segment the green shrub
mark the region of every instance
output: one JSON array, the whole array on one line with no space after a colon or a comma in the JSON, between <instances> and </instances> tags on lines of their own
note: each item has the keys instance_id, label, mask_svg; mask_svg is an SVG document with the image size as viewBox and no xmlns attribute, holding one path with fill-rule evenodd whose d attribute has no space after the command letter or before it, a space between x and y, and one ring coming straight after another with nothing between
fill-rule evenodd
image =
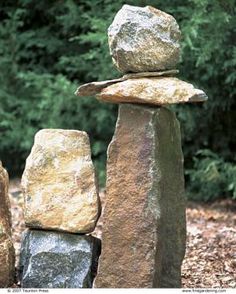
<instances>
[{"instance_id":1,"label":"green shrub","mask_svg":"<svg viewBox=\"0 0 236 294\"><path fill-rule=\"evenodd\" d=\"M220 157L216 154L209 150L205 149L206 150L199 150L194 158L194 162L193 169L188 170L186 173L189 178L189 198L195 200L202 200L206 201L213 200L219 197L225 197L231 195L233 199L236 199L236 165L225 161Z\"/></svg>"},{"instance_id":2,"label":"green shrub","mask_svg":"<svg viewBox=\"0 0 236 294\"><path fill-rule=\"evenodd\" d=\"M173 106L181 123L187 181L186 185L198 198L211 199L225 195L235 197L233 174L235 169L236 125L236 71L236 48L235 44L236 26L236 8L234 0L153 0L147 1L137 0L117 1L107 0L81 1L69 0L61 1L5 0L0 3L0 122L0 158L13 176L22 172L25 160L31 148L35 132L42 128L66 128L84 130L89 133L92 145L93 158L98 169L100 179L104 184L105 174L106 148L113 134L118 106L101 103L90 97L80 98L73 95L77 86L90 81L108 79L122 75L112 66L107 43L107 29L115 14L124 3L140 6L151 5L174 15L180 26L183 35L181 61L179 65L180 77L205 90L209 97L209 102L202 104ZM209 176L208 185L197 185L198 181L202 180L201 175L206 169ZM212 156L203 156L196 152L204 149L210 150L221 163L216 163L216 158ZM212 190L205 196L202 189L209 186L211 182ZM220 175L217 179L215 167ZM192 159L195 153L198 161Z\"/></svg>"}]
</instances>

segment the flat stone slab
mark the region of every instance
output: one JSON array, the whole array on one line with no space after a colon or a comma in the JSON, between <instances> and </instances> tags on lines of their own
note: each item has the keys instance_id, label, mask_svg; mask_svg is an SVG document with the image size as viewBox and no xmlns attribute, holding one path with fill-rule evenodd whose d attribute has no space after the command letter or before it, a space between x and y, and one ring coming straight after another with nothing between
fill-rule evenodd
<instances>
[{"instance_id":1,"label":"flat stone slab","mask_svg":"<svg viewBox=\"0 0 236 294\"><path fill-rule=\"evenodd\" d=\"M93 279L96 273L99 254L100 254L100 240L91 236L80 235L58 232L35 230L26 230L23 235L23 239L21 247L20 260L20 274L21 286L24 288L92 288Z\"/></svg>"},{"instance_id":2,"label":"flat stone slab","mask_svg":"<svg viewBox=\"0 0 236 294\"><path fill-rule=\"evenodd\" d=\"M173 16L170 15L151 6L141 7L127 5L123 5L116 15L112 23L108 29L108 41L113 62L119 71L126 73L127 72L135 72L154 71L172 69L176 68L176 65L179 60L180 48L180 38L181 34L177 23Z\"/></svg>"},{"instance_id":3,"label":"flat stone slab","mask_svg":"<svg viewBox=\"0 0 236 294\"><path fill-rule=\"evenodd\" d=\"M46 129L40 131L36 134L34 144L30 154L26 161L25 169L22 178L22 185L25 202L25 222L28 227L39 229L49 229L77 233L88 233L93 231L100 214L100 203L94 167L91 158L91 154L89 138L85 132L74 130Z\"/></svg>"},{"instance_id":4,"label":"flat stone slab","mask_svg":"<svg viewBox=\"0 0 236 294\"><path fill-rule=\"evenodd\" d=\"M10 203L8 193L9 180L8 175L6 171L2 166L1 160L0 162L0 288L8 287L12 285L14 281L15 269L15 252L11 236L11 224Z\"/></svg>"},{"instance_id":5,"label":"flat stone slab","mask_svg":"<svg viewBox=\"0 0 236 294\"><path fill-rule=\"evenodd\" d=\"M155 77L150 78L145 78L131 79L111 85L105 88L98 94L96 96L98 99L104 102L117 103L132 103L156 105L163 105L180 103L195 102L203 102L208 99L206 94L201 90L197 89L191 84L174 77Z\"/></svg>"},{"instance_id":6,"label":"flat stone slab","mask_svg":"<svg viewBox=\"0 0 236 294\"><path fill-rule=\"evenodd\" d=\"M82 85L76 90L75 95L80 96L92 96L101 92L101 90L105 88L110 85L120 82L130 79L144 77L152 77L165 76L169 76L177 74L180 71L176 70L166 70L168 71L152 72L147 72L135 73L127 74L120 78L110 80L95 82L85 83L87 84Z\"/></svg>"},{"instance_id":7,"label":"flat stone slab","mask_svg":"<svg viewBox=\"0 0 236 294\"><path fill-rule=\"evenodd\" d=\"M106 203L103 214L102 251L99 261L98 275L95 280L95 288L176 288L181 287L181 265L185 252L186 232L183 157L181 147L180 127L174 113L163 107L149 107L127 104L121 104L119 108L119 113L114 136L108 150L106 193Z\"/></svg>"}]
</instances>

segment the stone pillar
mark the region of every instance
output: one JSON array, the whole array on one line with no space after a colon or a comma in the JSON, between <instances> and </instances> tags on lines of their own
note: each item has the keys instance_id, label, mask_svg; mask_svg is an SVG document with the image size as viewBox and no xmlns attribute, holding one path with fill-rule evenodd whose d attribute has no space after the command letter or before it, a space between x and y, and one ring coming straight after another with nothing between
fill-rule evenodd
<instances>
[{"instance_id":1,"label":"stone pillar","mask_svg":"<svg viewBox=\"0 0 236 294\"><path fill-rule=\"evenodd\" d=\"M156 108L127 104L119 105L119 114L114 136L108 150L106 194L106 203L103 215L102 251L99 263L98 274L95 281L95 288L161 288L166 287L170 288L181 287L181 265L185 252L186 227L183 164L183 157L181 147L181 140L179 124L174 114L165 107Z\"/></svg>"},{"instance_id":2,"label":"stone pillar","mask_svg":"<svg viewBox=\"0 0 236 294\"><path fill-rule=\"evenodd\" d=\"M151 6L139 7L128 5L123 5L116 15L108 30L108 40L110 52L114 64L120 72L124 74L121 78L110 80L88 83L79 87L75 94L79 96L88 96L96 94L96 98L103 102L125 104L120 106L119 114L115 134L108 150L106 198L106 206L103 214L104 222L102 241L102 251L98 274L94 284L98 288L146 288L165 287L172 288L181 286L181 265L185 251L186 230L183 163L179 125L174 114L163 106L179 103L188 103L203 102L208 99L204 91L197 89L192 85L175 77L177 72L176 67L179 61L181 32L175 19L170 15Z\"/></svg>"},{"instance_id":3,"label":"stone pillar","mask_svg":"<svg viewBox=\"0 0 236 294\"><path fill-rule=\"evenodd\" d=\"M8 196L8 188L9 182L8 175L6 171L2 166L1 160L0 163L0 288L8 287L12 285L14 281L15 259L15 253L11 237L11 223L10 204Z\"/></svg>"}]
</instances>

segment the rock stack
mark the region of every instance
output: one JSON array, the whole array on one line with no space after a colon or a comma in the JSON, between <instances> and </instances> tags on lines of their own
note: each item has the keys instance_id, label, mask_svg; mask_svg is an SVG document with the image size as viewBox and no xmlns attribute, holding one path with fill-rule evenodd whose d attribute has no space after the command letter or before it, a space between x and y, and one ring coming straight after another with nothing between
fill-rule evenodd
<instances>
[{"instance_id":1,"label":"rock stack","mask_svg":"<svg viewBox=\"0 0 236 294\"><path fill-rule=\"evenodd\" d=\"M28 158L22 178L22 185L25 203L25 222L29 229L24 232L20 257L20 276L22 287L27 288L91 288L96 271L98 259L100 252L100 240L89 235L94 229L100 213L100 204L94 169L91 159L90 145L88 136L85 132L73 130L45 129L38 132L35 137L34 145Z\"/></svg>"},{"instance_id":2,"label":"rock stack","mask_svg":"<svg viewBox=\"0 0 236 294\"><path fill-rule=\"evenodd\" d=\"M118 79L86 84L78 88L76 95L81 96L96 95L99 100L112 103L119 103L119 112L115 133L108 149L106 193L106 203L103 216L102 252L99 261L98 274L95 280L95 288L174 288L181 287L181 265L185 253L186 231L183 162L180 128L174 113L165 106L176 103L201 102L208 100L206 94L192 85L175 77L178 72L175 68L179 58L180 48L180 31L177 23L173 17L161 11L149 6L143 8L125 5L117 14L108 30L108 35L110 50L114 64L125 75Z\"/></svg>"},{"instance_id":3,"label":"rock stack","mask_svg":"<svg viewBox=\"0 0 236 294\"><path fill-rule=\"evenodd\" d=\"M8 175L6 171L2 166L1 160L0 162L0 288L10 287L14 283L15 269L15 253L11 236L11 222L10 205L8 193L8 188L9 182Z\"/></svg>"}]
</instances>

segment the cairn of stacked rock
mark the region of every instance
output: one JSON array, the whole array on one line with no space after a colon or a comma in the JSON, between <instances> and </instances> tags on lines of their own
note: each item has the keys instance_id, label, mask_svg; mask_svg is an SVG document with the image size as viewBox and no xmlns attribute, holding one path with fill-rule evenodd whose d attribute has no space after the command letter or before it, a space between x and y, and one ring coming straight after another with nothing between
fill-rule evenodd
<instances>
[{"instance_id":1,"label":"cairn of stacked rock","mask_svg":"<svg viewBox=\"0 0 236 294\"><path fill-rule=\"evenodd\" d=\"M76 90L76 95L81 96L95 95L101 101L119 104L119 112L114 135L107 152L107 159L106 202L103 215L102 252L99 260L98 273L95 279L95 288L176 288L181 287L181 265L185 254L186 232L183 157L181 147L181 137L179 124L174 113L164 106L171 104L201 102L208 100L206 94L192 85L175 77L178 72L176 68L179 59L180 49L180 31L177 23L173 17L161 11L149 6L142 8L128 5L124 5L117 14L108 30L108 38L112 59L117 69L125 75L121 78L99 82L92 82L81 86Z\"/></svg>"},{"instance_id":2,"label":"cairn of stacked rock","mask_svg":"<svg viewBox=\"0 0 236 294\"><path fill-rule=\"evenodd\" d=\"M29 228L24 234L20 257L20 275L21 283L24 288L91 288L96 271L97 260L100 253L100 240L88 234L93 231L100 214L100 204L94 167L91 158L91 153L88 135L84 132L75 130L45 129L38 132L35 137L34 145L28 158L22 178L22 184L25 206L25 223Z\"/></svg>"},{"instance_id":3,"label":"cairn of stacked rock","mask_svg":"<svg viewBox=\"0 0 236 294\"><path fill-rule=\"evenodd\" d=\"M8 188L9 182L8 175L6 171L2 166L1 160L0 162L0 288L10 287L14 283L15 269L15 253L11 236L11 222L10 205L8 193Z\"/></svg>"}]
</instances>

